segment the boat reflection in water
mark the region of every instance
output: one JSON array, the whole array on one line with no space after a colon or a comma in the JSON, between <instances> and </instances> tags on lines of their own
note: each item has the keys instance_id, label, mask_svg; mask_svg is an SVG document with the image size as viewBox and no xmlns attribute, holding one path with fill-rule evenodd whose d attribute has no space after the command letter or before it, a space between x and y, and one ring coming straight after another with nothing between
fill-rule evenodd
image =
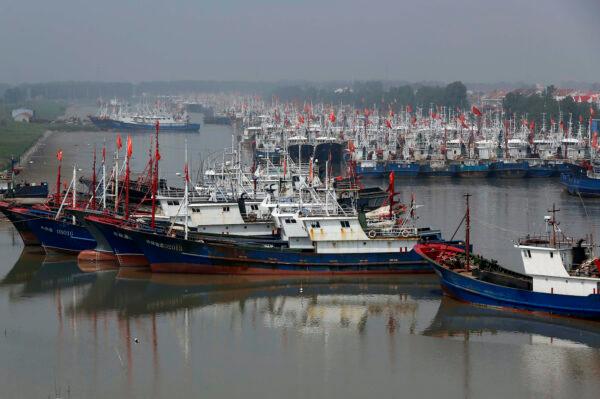
<instances>
[{"instance_id":1,"label":"boat reflection in water","mask_svg":"<svg viewBox=\"0 0 600 399\"><path fill-rule=\"evenodd\" d=\"M39 384L7 391L11 397L49 396L36 390L40 386L70 387L73 397L132 397L163 397L171 395L174 383L186 398L211 390L212 396L233 397L253 386L252 381L267 381L246 397L265 397L264 393L283 392L296 383L304 396L317 397L324 392L330 397L341 389L346 397L365 397L374 389L360 379L385 378L377 393L392 390L426 391L426 397L445 395L451 397L483 396L490 389L484 376L491 355L507 374L498 375L504 388L525 375L525 381L535 380L546 394L560 386L571 390L580 372L594 382L600 374L598 350L557 347L558 345L600 347L600 324L479 308L442 297L437 278L431 275L405 276L305 276L280 278L276 276L217 276L157 274L138 269L100 269L77 264L72 258L44 257L26 251L0 281L0 298L8 296L8 305L0 308L8 333L0 345L0 353L18 353L8 377L27 367L23 354L32 358L55 359L52 368L35 369ZM431 376L446 373L453 374L443 386L430 384ZM528 382L515 391L530 393ZM551 345L529 345L538 342Z\"/></svg>"},{"instance_id":2,"label":"boat reflection in water","mask_svg":"<svg viewBox=\"0 0 600 399\"><path fill-rule=\"evenodd\" d=\"M430 327L425 331L423 335L448 338L467 339L474 341L495 342L507 342L523 344L550 344L558 346L585 346L595 348L600 348L600 323L591 321L548 315L478 306L457 301L448 297L443 297L440 306Z\"/></svg>"},{"instance_id":3,"label":"boat reflection in water","mask_svg":"<svg viewBox=\"0 0 600 399\"><path fill-rule=\"evenodd\" d=\"M155 274L140 269L116 268L113 262L75 262L72 257L48 256L26 249L13 267L0 281L0 287L9 287L13 299L63 291L71 287L78 293L64 311L74 318L86 318L114 312L119 319L140 319L165 314L203 314L219 318L243 318L248 316L268 328L293 330L302 333L345 331L364 332L368 323L384 327L391 333L419 334L429 336L457 339L466 338L475 341L524 344L537 343L572 345L577 344L600 349L600 323L473 306L442 296L437 278L429 275L403 276L302 276L294 277Z\"/></svg>"}]
</instances>

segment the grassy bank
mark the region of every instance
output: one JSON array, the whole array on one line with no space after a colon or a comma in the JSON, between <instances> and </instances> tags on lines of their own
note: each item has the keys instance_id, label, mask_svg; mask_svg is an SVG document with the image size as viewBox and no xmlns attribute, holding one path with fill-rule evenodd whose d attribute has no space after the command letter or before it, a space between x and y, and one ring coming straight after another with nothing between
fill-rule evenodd
<instances>
[{"instance_id":1,"label":"grassy bank","mask_svg":"<svg viewBox=\"0 0 600 399\"><path fill-rule=\"evenodd\" d=\"M0 104L0 171L10 166L10 161L11 157L18 159L29 148L48 130L57 130L59 125L54 126L49 122L64 114L66 107L66 103L48 100L32 100L17 104L8 104L4 103ZM35 121L31 123L13 122L11 112L14 108L28 108L34 111Z\"/></svg>"},{"instance_id":2,"label":"grassy bank","mask_svg":"<svg viewBox=\"0 0 600 399\"><path fill-rule=\"evenodd\" d=\"M47 124L31 123L22 123L3 120L0 123L0 170L6 169L10 164L11 156L16 159L37 141L47 129Z\"/></svg>"}]
</instances>

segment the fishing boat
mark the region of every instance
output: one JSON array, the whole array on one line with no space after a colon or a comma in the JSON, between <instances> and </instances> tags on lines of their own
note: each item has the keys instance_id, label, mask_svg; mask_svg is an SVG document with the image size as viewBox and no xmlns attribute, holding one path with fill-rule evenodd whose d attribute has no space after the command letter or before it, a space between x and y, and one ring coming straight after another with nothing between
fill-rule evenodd
<instances>
[{"instance_id":1,"label":"fishing boat","mask_svg":"<svg viewBox=\"0 0 600 399\"><path fill-rule=\"evenodd\" d=\"M459 162L452 163L451 167L455 175L462 178L471 178L486 177L490 172L490 164L487 162L480 161L476 159L466 159Z\"/></svg>"},{"instance_id":2,"label":"fishing boat","mask_svg":"<svg viewBox=\"0 0 600 399\"><path fill-rule=\"evenodd\" d=\"M526 161L507 159L502 159L497 161L490 164L490 176L500 178L521 178L526 176L529 167Z\"/></svg>"},{"instance_id":3,"label":"fishing boat","mask_svg":"<svg viewBox=\"0 0 600 399\"><path fill-rule=\"evenodd\" d=\"M419 169L419 175L422 175L426 177L443 177L454 176L455 173L451 165L443 160L432 160L430 161L422 162Z\"/></svg>"},{"instance_id":4,"label":"fishing boat","mask_svg":"<svg viewBox=\"0 0 600 399\"><path fill-rule=\"evenodd\" d=\"M398 176L413 177L417 176L419 174L420 166L419 162L401 161L389 161L386 165L386 175L392 172Z\"/></svg>"},{"instance_id":5,"label":"fishing boat","mask_svg":"<svg viewBox=\"0 0 600 399\"><path fill-rule=\"evenodd\" d=\"M256 240L237 241L211 240L201 237L194 237L186 232L172 230L166 233L150 229L125 228L149 260L152 272L178 272L212 274L311 274L416 273L428 273L432 271L430 267L413 249L418 242L429 241L441 242L442 238L440 231L415 227L409 219L399 216L395 211L394 196L394 179L391 173L390 180L388 211L380 213L384 218L369 219L355 210L341 207L333 190L327 188L321 194L309 186L299 187L295 201L280 200L269 205L281 236L280 243Z\"/></svg>"},{"instance_id":6,"label":"fishing boat","mask_svg":"<svg viewBox=\"0 0 600 399\"><path fill-rule=\"evenodd\" d=\"M561 182L569 193L573 195L579 195L589 197L600 197L600 161L594 161L588 168L579 170L575 169L569 173L565 173L561 174Z\"/></svg>"},{"instance_id":7,"label":"fishing boat","mask_svg":"<svg viewBox=\"0 0 600 399\"><path fill-rule=\"evenodd\" d=\"M23 207L18 207L6 202L0 202L0 210L12 224L15 228L26 246L39 246L41 243L27 223L29 219L34 218L47 216L49 212L35 209L30 209Z\"/></svg>"},{"instance_id":8,"label":"fishing boat","mask_svg":"<svg viewBox=\"0 0 600 399\"><path fill-rule=\"evenodd\" d=\"M467 195L466 228L466 238L467 244L464 249L437 243L429 243L418 245L415 251L431 262L440 280L444 292L457 299L476 304L488 306L554 314L581 318L600 319L600 261L594 257L590 240L582 239L576 240L565 235L559 230L555 215L558 210L553 207L550 211L552 215L545 218L549 230L546 235L524 237L515 243L515 248L521 255L522 265L502 266L495 261L472 255L469 248L470 220Z\"/></svg>"},{"instance_id":9,"label":"fishing boat","mask_svg":"<svg viewBox=\"0 0 600 399\"><path fill-rule=\"evenodd\" d=\"M554 176L556 173L556 165L545 160L537 159L527 159L528 166L525 176L531 178L544 178Z\"/></svg>"}]
</instances>

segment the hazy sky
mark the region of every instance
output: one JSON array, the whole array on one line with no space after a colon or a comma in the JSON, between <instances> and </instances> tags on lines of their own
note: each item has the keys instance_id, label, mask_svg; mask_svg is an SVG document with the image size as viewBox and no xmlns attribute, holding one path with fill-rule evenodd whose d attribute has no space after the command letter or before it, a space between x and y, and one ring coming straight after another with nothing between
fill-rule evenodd
<instances>
[{"instance_id":1,"label":"hazy sky","mask_svg":"<svg viewBox=\"0 0 600 399\"><path fill-rule=\"evenodd\" d=\"M13 83L30 81L81 80L123 81L192 79L225 80L267 80L296 79L319 80L344 79L396 79L414 81L427 80L480 82L519 81L549 83L570 80L600 82L600 0L279 0L137 0L0 0L0 82Z\"/></svg>"}]
</instances>

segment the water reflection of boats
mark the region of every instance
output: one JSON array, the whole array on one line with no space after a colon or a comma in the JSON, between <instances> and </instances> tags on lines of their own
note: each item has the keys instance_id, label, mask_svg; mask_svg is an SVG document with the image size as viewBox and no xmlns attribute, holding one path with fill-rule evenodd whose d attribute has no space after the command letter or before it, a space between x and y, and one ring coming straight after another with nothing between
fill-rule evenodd
<instances>
[{"instance_id":1,"label":"water reflection of boats","mask_svg":"<svg viewBox=\"0 0 600 399\"><path fill-rule=\"evenodd\" d=\"M99 274L93 273L83 273L79 268L76 261L72 257L66 256L46 256L35 273L25 283L21 295L29 296L35 294L40 294L53 292L58 289L73 287L93 283Z\"/></svg>"},{"instance_id":2,"label":"water reflection of boats","mask_svg":"<svg viewBox=\"0 0 600 399\"><path fill-rule=\"evenodd\" d=\"M330 308L344 309L352 314L356 314L356 305L366 309L377 309L376 303L394 303L390 308L398 312L408 309L414 310L417 300L438 300L440 296L436 280L431 276L422 276L398 277L382 276L368 277L364 276L300 277L283 278L275 276L229 276L177 275L153 274L142 270L120 269L113 284L107 287L102 297L95 294L91 297L83 297L76 307L77 312L92 314L101 311L116 310L129 316L141 316L149 314L172 312L183 309L198 308L219 304L238 303L242 306L247 300L266 299L272 302L280 297L289 305L299 298L312 304L310 313L326 315ZM406 305L409 301L414 305Z\"/></svg>"},{"instance_id":3,"label":"water reflection of boats","mask_svg":"<svg viewBox=\"0 0 600 399\"><path fill-rule=\"evenodd\" d=\"M457 301L451 298L443 297L440 306L430 327L425 330L424 335L440 337L448 337L482 335L495 335L502 333L524 334L529 336L529 343L542 342L546 343L551 342L558 345L563 344L581 344L596 348L600 347L600 323L596 322L577 319L570 319L558 316L540 315L475 306Z\"/></svg>"},{"instance_id":4,"label":"water reflection of boats","mask_svg":"<svg viewBox=\"0 0 600 399\"><path fill-rule=\"evenodd\" d=\"M41 248L31 247L24 247L24 248L18 260L5 276L0 281L0 286L4 286L25 283L31 279L38 271L40 269L45 256L44 252L39 249Z\"/></svg>"}]
</instances>

